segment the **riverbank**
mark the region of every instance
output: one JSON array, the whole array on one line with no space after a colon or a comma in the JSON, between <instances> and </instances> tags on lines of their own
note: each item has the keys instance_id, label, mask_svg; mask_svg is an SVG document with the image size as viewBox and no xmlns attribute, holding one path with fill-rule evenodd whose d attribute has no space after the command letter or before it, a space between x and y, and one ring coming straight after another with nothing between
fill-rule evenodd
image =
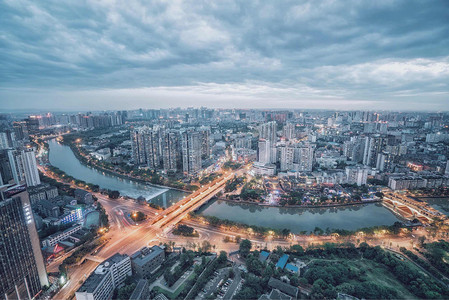
<instances>
[{"instance_id":1,"label":"riverbank","mask_svg":"<svg viewBox=\"0 0 449 300\"><path fill-rule=\"evenodd\" d=\"M143 197L148 201L163 207L168 207L177 202L186 196L187 192L172 189L168 187L163 188L154 186L145 182L139 182L111 174L84 164L77 157L70 147L59 143L54 140L48 141L49 147L49 164L64 172L75 179L82 179L82 181L91 183L100 187L101 189L113 191L119 191L121 195L136 199Z\"/></svg>"},{"instance_id":2,"label":"riverbank","mask_svg":"<svg viewBox=\"0 0 449 300\"><path fill-rule=\"evenodd\" d=\"M94 169L101 172L104 172L110 175L142 184L144 184L155 187L165 189L169 189L187 193L191 193L193 191L178 188L170 186L162 185L151 183L142 179L116 172L112 170L99 166L96 164L92 164L87 161L86 157L82 155L79 151L78 147L72 143L61 143L66 146L67 146L71 149L75 156L81 163L87 167Z\"/></svg>"},{"instance_id":3,"label":"riverbank","mask_svg":"<svg viewBox=\"0 0 449 300\"><path fill-rule=\"evenodd\" d=\"M391 225L378 225L366 227L360 227L351 230L338 228L322 228L316 225L313 229L299 231L284 227L286 228L272 227L263 225L249 224L246 222L241 222L209 215L205 215L200 212L194 212L189 214L189 218L191 219L216 228L225 229L233 231L241 231L242 234L254 234L266 237L286 237L291 233L299 235L331 236L336 234L340 236L364 235L387 234L398 234L402 228L406 228L407 226L400 222L396 222Z\"/></svg>"},{"instance_id":4,"label":"riverbank","mask_svg":"<svg viewBox=\"0 0 449 300\"><path fill-rule=\"evenodd\" d=\"M243 201L224 198L218 198L218 200L234 203L238 204L242 204L257 205L263 207L267 207L288 208L325 208L340 207L345 206L360 205L372 203L378 203L383 201L380 199L365 201L360 201L348 203L338 203L319 205L288 205L284 206L271 204L257 203L258 202L247 201L243 200Z\"/></svg>"},{"instance_id":5,"label":"riverbank","mask_svg":"<svg viewBox=\"0 0 449 300\"><path fill-rule=\"evenodd\" d=\"M313 231L316 227L326 229L357 230L361 228L376 226L388 226L404 220L379 203L369 203L349 205L333 207L314 207L310 208L300 207L288 207L266 206L239 203L219 200L215 200L204 205L196 212L201 215L225 219L235 222L277 229L281 230L285 228L290 230L295 233Z\"/></svg>"}]
</instances>

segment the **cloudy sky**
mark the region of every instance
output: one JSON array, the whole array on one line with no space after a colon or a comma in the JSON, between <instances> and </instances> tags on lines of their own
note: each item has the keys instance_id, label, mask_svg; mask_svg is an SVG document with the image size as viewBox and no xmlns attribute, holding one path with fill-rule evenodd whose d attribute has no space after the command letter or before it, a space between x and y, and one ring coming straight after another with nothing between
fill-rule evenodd
<instances>
[{"instance_id":1,"label":"cloudy sky","mask_svg":"<svg viewBox=\"0 0 449 300\"><path fill-rule=\"evenodd\" d=\"M269 1L233 0L203 1L65 0L28 1L22 0L1 0L0 5L0 109L89 110L201 106L252 108L309 108L419 110L449 110L449 1L378 0L374 1Z\"/></svg>"}]
</instances>

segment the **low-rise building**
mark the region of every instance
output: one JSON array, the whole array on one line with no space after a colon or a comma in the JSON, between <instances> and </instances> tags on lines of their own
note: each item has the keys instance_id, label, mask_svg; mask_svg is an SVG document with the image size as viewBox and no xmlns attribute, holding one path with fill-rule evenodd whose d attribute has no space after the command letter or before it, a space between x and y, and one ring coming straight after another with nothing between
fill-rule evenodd
<instances>
[{"instance_id":1,"label":"low-rise building","mask_svg":"<svg viewBox=\"0 0 449 300\"><path fill-rule=\"evenodd\" d=\"M271 277L268 283L269 287L279 290L279 291L288 295L296 299L297 298L298 298L299 289L298 288L286 283L272 277Z\"/></svg>"},{"instance_id":2,"label":"low-rise building","mask_svg":"<svg viewBox=\"0 0 449 300\"><path fill-rule=\"evenodd\" d=\"M135 253L131 256L132 266L134 273L142 278L145 278L152 274L156 269L160 267L165 258L165 250L158 246L154 246L150 248L145 247Z\"/></svg>"},{"instance_id":3,"label":"low-rise building","mask_svg":"<svg viewBox=\"0 0 449 300\"><path fill-rule=\"evenodd\" d=\"M132 276L131 262L129 256L117 253L101 263L95 270L86 280L80 288L76 291L75 295L77 300L102 300L111 299L114 289L121 287L127 276Z\"/></svg>"},{"instance_id":4,"label":"low-rise building","mask_svg":"<svg viewBox=\"0 0 449 300\"><path fill-rule=\"evenodd\" d=\"M42 242L43 247L52 247L56 245L57 243L66 239L73 234L82 229L81 225L77 224L63 231L58 232L51 235L44 239Z\"/></svg>"},{"instance_id":5,"label":"low-rise building","mask_svg":"<svg viewBox=\"0 0 449 300\"><path fill-rule=\"evenodd\" d=\"M93 198L91 193L82 189L76 189L74 194L76 199L82 203L89 205L93 204Z\"/></svg>"},{"instance_id":6,"label":"low-rise building","mask_svg":"<svg viewBox=\"0 0 449 300\"><path fill-rule=\"evenodd\" d=\"M58 196L58 189L55 187L48 184L39 184L41 185L27 187L27 190L29 194L30 201L33 206L37 204L42 200L47 200L52 199Z\"/></svg>"}]
</instances>

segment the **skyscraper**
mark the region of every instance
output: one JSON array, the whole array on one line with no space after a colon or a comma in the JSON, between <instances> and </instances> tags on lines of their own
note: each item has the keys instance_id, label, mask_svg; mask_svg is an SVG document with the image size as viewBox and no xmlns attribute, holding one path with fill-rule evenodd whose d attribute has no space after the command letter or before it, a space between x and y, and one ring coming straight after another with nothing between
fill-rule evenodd
<instances>
[{"instance_id":1,"label":"skyscraper","mask_svg":"<svg viewBox=\"0 0 449 300\"><path fill-rule=\"evenodd\" d=\"M173 131L169 131L164 134L164 137L162 143L162 152L163 168L165 172L172 171L177 171L178 151L178 144L179 140L178 138L179 134Z\"/></svg>"},{"instance_id":2,"label":"skyscraper","mask_svg":"<svg viewBox=\"0 0 449 300\"><path fill-rule=\"evenodd\" d=\"M294 162L296 165L296 169L299 171L309 172L312 171L313 166L314 154L314 145L310 144L305 144L307 145L298 144L294 149Z\"/></svg>"},{"instance_id":3,"label":"skyscraper","mask_svg":"<svg viewBox=\"0 0 449 300\"><path fill-rule=\"evenodd\" d=\"M132 130L131 131L131 135L132 157L135 165L141 165L146 163L146 154L145 150L144 133L147 128L143 127L141 128L136 128Z\"/></svg>"},{"instance_id":4,"label":"skyscraper","mask_svg":"<svg viewBox=\"0 0 449 300\"><path fill-rule=\"evenodd\" d=\"M271 163L271 144L269 140L264 139L260 139L258 143L258 161L263 164L267 164Z\"/></svg>"},{"instance_id":5,"label":"skyscraper","mask_svg":"<svg viewBox=\"0 0 449 300\"><path fill-rule=\"evenodd\" d=\"M385 139L378 135L375 135L370 137L366 137L365 142L364 154L363 159L363 164L368 166L375 167L377 162L378 155L385 147L385 145L386 139Z\"/></svg>"},{"instance_id":6,"label":"skyscraper","mask_svg":"<svg viewBox=\"0 0 449 300\"><path fill-rule=\"evenodd\" d=\"M190 175L196 175L201 169L202 164L201 153L201 136L199 132L190 129L182 133L182 152L183 172Z\"/></svg>"},{"instance_id":7,"label":"skyscraper","mask_svg":"<svg viewBox=\"0 0 449 300\"><path fill-rule=\"evenodd\" d=\"M23 140L28 141L29 139L29 135L26 121L19 121L13 123L14 132L15 134L16 140Z\"/></svg>"},{"instance_id":8,"label":"skyscraper","mask_svg":"<svg viewBox=\"0 0 449 300\"><path fill-rule=\"evenodd\" d=\"M33 148L27 148L21 151L21 156L23 168L25 175L25 179L28 187L29 186L35 186L40 184L41 183L37 167L35 152Z\"/></svg>"},{"instance_id":9,"label":"skyscraper","mask_svg":"<svg viewBox=\"0 0 449 300\"><path fill-rule=\"evenodd\" d=\"M161 162L160 157L160 147L159 134L157 130L148 130L143 133L144 144L144 148L146 160L146 165L151 169L159 169L160 167Z\"/></svg>"},{"instance_id":10,"label":"skyscraper","mask_svg":"<svg viewBox=\"0 0 449 300\"><path fill-rule=\"evenodd\" d=\"M44 285L49 285L48 280L40 247L40 244L35 225L28 195L25 185L5 185L0 188L0 276L0 296L9 299L31 299L39 293Z\"/></svg>"},{"instance_id":11,"label":"skyscraper","mask_svg":"<svg viewBox=\"0 0 449 300\"><path fill-rule=\"evenodd\" d=\"M274 145L276 141L277 123L274 121L270 121L272 122L265 123L260 125L259 130L259 138L268 140Z\"/></svg>"},{"instance_id":12,"label":"skyscraper","mask_svg":"<svg viewBox=\"0 0 449 300\"><path fill-rule=\"evenodd\" d=\"M203 159L207 159L209 158L211 154L210 141L210 128L206 127L201 127L199 130L199 131L201 135L201 154Z\"/></svg>"},{"instance_id":13,"label":"skyscraper","mask_svg":"<svg viewBox=\"0 0 449 300\"><path fill-rule=\"evenodd\" d=\"M285 124L283 128L283 136L288 139L292 139L296 137L296 135L295 128L296 130L296 125L293 123L288 122L288 123Z\"/></svg>"},{"instance_id":14,"label":"skyscraper","mask_svg":"<svg viewBox=\"0 0 449 300\"><path fill-rule=\"evenodd\" d=\"M21 150L17 149L1 150L0 153L0 185L15 182L16 184L20 184L25 180L28 186L35 186L40 184L40 180L36 162L35 153L33 148L27 148Z\"/></svg>"},{"instance_id":15,"label":"skyscraper","mask_svg":"<svg viewBox=\"0 0 449 300\"><path fill-rule=\"evenodd\" d=\"M287 171L293 169L294 153L294 148L290 146L283 146L285 147L281 147L280 164L280 170L283 171Z\"/></svg>"}]
</instances>

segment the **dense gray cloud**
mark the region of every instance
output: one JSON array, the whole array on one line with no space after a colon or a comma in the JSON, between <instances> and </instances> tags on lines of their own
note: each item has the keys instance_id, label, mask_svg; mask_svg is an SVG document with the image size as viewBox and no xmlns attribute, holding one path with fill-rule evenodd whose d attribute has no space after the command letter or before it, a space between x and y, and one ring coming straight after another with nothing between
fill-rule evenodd
<instances>
[{"instance_id":1,"label":"dense gray cloud","mask_svg":"<svg viewBox=\"0 0 449 300\"><path fill-rule=\"evenodd\" d=\"M82 109L83 105L93 109L123 108L126 100L126 107L142 107L203 105L219 107L286 107L309 108L313 107L346 108L425 109L437 110L449 109L449 1L439 1L240 1L234 0L212 1L133 1L96 0L46 1L3 0L0 6L0 108Z\"/></svg>"}]
</instances>

